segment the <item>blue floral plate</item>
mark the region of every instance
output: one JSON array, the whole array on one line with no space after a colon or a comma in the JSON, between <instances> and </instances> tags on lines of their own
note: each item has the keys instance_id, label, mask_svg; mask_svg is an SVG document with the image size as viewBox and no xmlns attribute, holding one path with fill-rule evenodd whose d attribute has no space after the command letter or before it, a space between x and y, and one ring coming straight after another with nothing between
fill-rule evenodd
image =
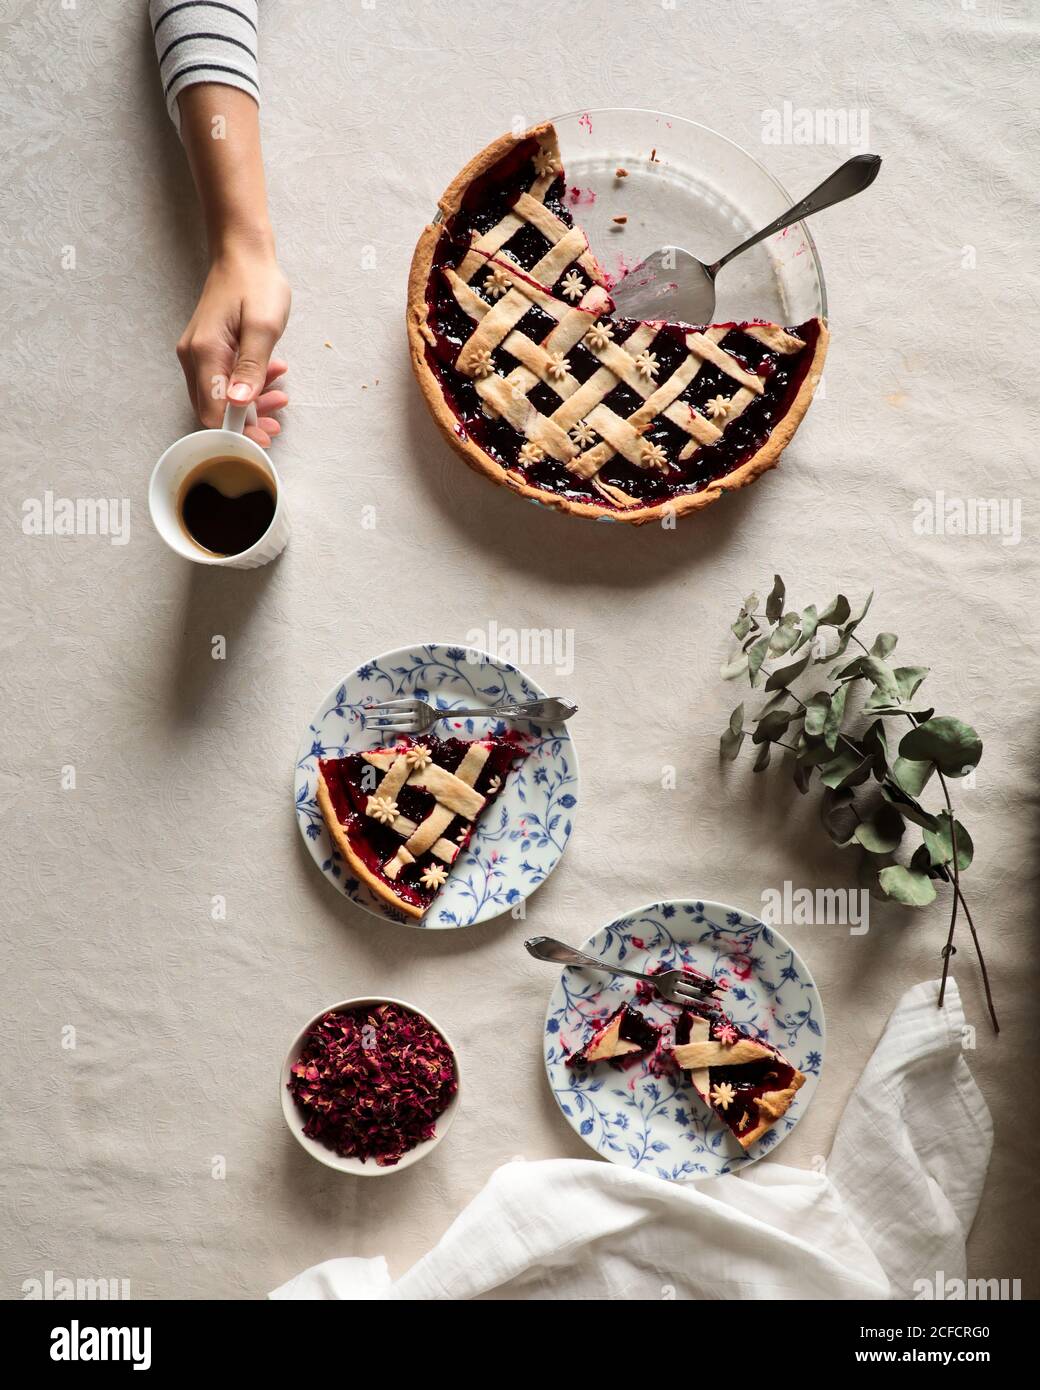
<instances>
[{"instance_id":1,"label":"blue floral plate","mask_svg":"<svg viewBox=\"0 0 1040 1390\"><path fill-rule=\"evenodd\" d=\"M654 904L632 912L598 931L580 949L604 960L641 971L684 964L730 983L722 1004L740 1027L775 1044L807 1077L786 1115L746 1151L678 1073L661 1072L643 1057L621 1070L606 1062L583 1069L568 1068L565 1059L583 1043L591 1028L625 1001L635 1002L633 981L575 967L565 968L552 996L545 1024L545 1064L553 1094L572 1128L605 1159L668 1180L695 1180L735 1171L760 1157L792 1131L812 1100L823 1064L824 1020L819 990L804 963L776 930L757 919L717 903L681 900ZM667 1025L667 1039L679 1010L656 999L638 1008L655 1023Z\"/></svg>"},{"instance_id":2,"label":"blue floral plate","mask_svg":"<svg viewBox=\"0 0 1040 1390\"><path fill-rule=\"evenodd\" d=\"M353 901L376 916L424 928L466 927L507 912L526 898L556 867L571 832L578 799L578 768L576 755L566 727L540 727L527 723L516 725L528 738L529 756L508 778L504 789L477 825L476 832L425 917L418 922L386 905L352 876L329 836L316 800L317 760L379 746L385 741L364 708L378 701L402 696L423 698L439 709L545 697L546 692L522 672L485 652L456 645L431 643L391 651L359 667L324 698L304 735L295 765L294 800L297 823L312 856L328 880ZM439 723L433 731L443 737L475 738L507 727L501 721L470 718Z\"/></svg>"}]
</instances>

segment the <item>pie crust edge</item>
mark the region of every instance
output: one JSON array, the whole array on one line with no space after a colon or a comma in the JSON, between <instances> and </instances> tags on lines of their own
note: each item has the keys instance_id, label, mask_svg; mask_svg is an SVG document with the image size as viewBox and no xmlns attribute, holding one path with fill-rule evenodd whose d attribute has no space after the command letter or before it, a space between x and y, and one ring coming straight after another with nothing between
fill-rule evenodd
<instances>
[{"instance_id":1,"label":"pie crust edge","mask_svg":"<svg viewBox=\"0 0 1040 1390\"><path fill-rule=\"evenodd\" d=\"M327 828L335 843L356 876L385 903L415 919L421 919L425 914L426 909L407 902L400 897L361 860L354 851L344 828L338 820L325 779L318 769L316 798Z\"/></svg>"},{"instance_id":2,"label":"pie crust edge","mask_svg":"<svg viewBox=\"0 0 1040 1390\"><path fill-rule=\"evenodd\" d=\"M735 491L755 481L761 474L775 467L809 407L821 375L830 334L826 322L822 318L811 364L788 411L759 450L737 468L698 491L647 506L625 509L578 501L526 483L490 457L472 439L459 437L457 420L446 401L441 384L426 361L426 349L433 337L427 323L428 309L426 295L436 248L445 224L429 222L421 234L412 259L408 281L407 322L412 368L431 414L450 445L474 471L528 499L569 513L600 519L605 518L641 525L672 515L700 510L718 500L724 493ZM437 204L445 221L460 210L464 195L471 182L493 167L519 143L555 132L551 121L533 127L519 135L506 134L497 138L470 160L450 184Z\"/></svg>"},{"instance_id":3,"label":"pie crust edge","mask_svg":"<svg viewBox=\"0 0 1040 1390\"><path fill-rule=\"evenodd\" d=\"M760 1117L758 1125L746 1134L736 1136L744 1149L770 1130L790 1107L797 1092L805 1082L806 1076L796 1069L790 1086L780 1091L767 1092L755 1101Z\"/></svg>"}]
</instances>

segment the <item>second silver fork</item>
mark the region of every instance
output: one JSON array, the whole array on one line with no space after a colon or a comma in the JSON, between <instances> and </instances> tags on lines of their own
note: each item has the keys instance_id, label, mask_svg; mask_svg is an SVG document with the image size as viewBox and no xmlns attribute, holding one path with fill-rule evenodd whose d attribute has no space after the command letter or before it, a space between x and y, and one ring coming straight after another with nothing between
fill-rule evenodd
<instances>
[{"instance_id":1,"label":"second silver fork","mask_svg":"<svg viewBox=\"0 0 1040 1390\"><path fill-rule=\"evenodd\" d=\"M555 697L522 702L510 701L478 708L464 708L436 709L426 701L414 698L403 698L385 701L362 707L366 721L382 731L403 734L423 734L441 720L469 717L509 720L522 720L552 726L563 722L577 712L577 706Z\"/></svg>"}]
</instances>

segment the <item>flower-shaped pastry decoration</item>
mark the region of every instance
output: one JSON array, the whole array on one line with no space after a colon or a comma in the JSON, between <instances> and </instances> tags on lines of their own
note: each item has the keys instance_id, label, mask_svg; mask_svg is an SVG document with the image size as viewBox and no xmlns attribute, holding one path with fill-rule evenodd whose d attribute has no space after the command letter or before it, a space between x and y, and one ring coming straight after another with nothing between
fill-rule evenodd
<instances>
[{"instance_id":1,"label":"flower-shaped pastry decoration","mask_svg":"<svg viewBox=\"0 0 1040 1390\"><path fill-rule=\"evenodd\" d=\"M544 448L540 445L533 441L526 441L519 451L519 461L527 466L543 462L546 456Z\"/></svg>"},{"instance_id":2,"label":"flower-shaped pastry decoration","mask_svg":"<svg viewBox=\"0 0 1040 1390\"><path fill-rule=\"evenodd\" d=\"M576 301L585 293L585 284L580 274L572 268L563 279L560 286L561 291L569 300Z\"/></svg>"},{"instance_id":3,"label":"flower-shaped pastry decoration","mask_svg":"<svg viewBox=\"0 0 1040 1390\"><path fill-rule=\"evenodd\" d=\"M570 431L570 436L574 443L582 447L589 447L596 440L596 432L587 421L583 420L575 424Z\"/></svg>"},{"instance_id":4,"label":"flower-shaped pastry decoration","mask_svg":"<svg viewBox=\"0 0 1040 1390\"><path fill-rule=\"evenodd\" d=\"M726 1082L720 1082L711 1088L710 1097L713 1103L724 1112L734 1100L735 1094L733 1086Z\"/></svg>"},{"instance_id":5,"label":"flower-shaped pastry decoration","mask_svg":"<svg viewBox=\"0 0 1040 1390\"><path fill-rule=\"evenodd\" d=\"M585 340L594 351L602 351L611 340L613 335L612 325L608 322L597 322L588 330Z\"/></svg>"},{"instance_id":6,"label":"flower-shaped pastry decoration","mask_svg":"<svg viewBox=\"0 0 1040 1390\"><path fill-rule=\"evenodd\" d=\"M656 354L650 351L642 351L635 359L635 366L640 375L648 379L655 378L659 369L659 362Z\"/></svg>"},{"instance_id":7,"label":"flower-shaped pastry decoration","mask_svg":"<svg viewBox=\"0 0 1040 1390\"><path fill-rule=\"evenodd\" d=\"M391 797L377 794L369 797L366 806L367 814L383 824L391 824L396 820L399 813L397 804Z\"/></svg>"},{"instance_id":8,"label":"flower-shaped pastry decoration","mask_svg":"<svg viewBox=\"0 0 1040 1390\"><path fill-rule=\"evenodd\" d=\"M422 872L421 881L424 886L430 889L439 889L447 879L448 875L447 871L441 864L431 864Z\"/></svg>"},{"instance_id":9,"label":"flower-shaped pastry decoration","mask_svg":"<svg viewBox=\"0 0 1040 1390\"><path fill-rule=\"evenodd\" d=\"M640 454L641 466L649 470L666 470L668 466L668 458L663 448L658 444L648 441L643 444Z\"/></svg>"},{"instance_id":10,"label":"flower-shaped pastry decoration","mask_svg":"<svg viewBox=\"0 0 1040 1390\"><path fill-rule=\"evenodd\" d=\"M500 265L493 265L483 284L483 288L491 297L496 298L503 294L512 287L513 282L511 277Z\"/></svg>"},{"instance_id":11,"label":"flower-shaped pastry decoration","mask_svg":"<svg viewBox=\"0 0 1040 1390\"><path fill-rule=\"evenodd\" d=\"M492 354L489 349L481 348L474 353L472 359L472 374L479 379L485 378L492 374L493 370Z\"/></svg>"},{"instance_id":12,"label":"flower-shaped pastry decoration","mask_svg":"<svg viewBox=\"0 0 1040 1390\"><path fill-rule=\"evenodd\" d=\"M540 147L538 151L533 158L535 172L538 177L543 177L547 174L558 174L560 170L560 162L554 153L545 147Z\"/></svg>"},{"instance_id":13,"label":"flower-shaped pastry decoration","mask_svg":"<svg viewBox=\"0 0 1040 1390\"><path fill-rule=\"evenodd\" d=\"M546 373L552 381L561 381L569 374L570 362L562 352L549 353L546 365Z\"/></svg>"}]
</instances>

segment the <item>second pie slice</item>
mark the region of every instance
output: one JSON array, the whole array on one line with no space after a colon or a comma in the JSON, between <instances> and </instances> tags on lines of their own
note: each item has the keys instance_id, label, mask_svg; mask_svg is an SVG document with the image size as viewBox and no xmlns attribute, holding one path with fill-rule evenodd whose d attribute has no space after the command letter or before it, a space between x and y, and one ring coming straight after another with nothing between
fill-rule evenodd
<instances>
[{"instance_id":1,"label":"second pie slice","mask_svg":"<svg viewBox=\"0 0 1040 1390\"><path fill-rule=\"evenodd\" d=\"M457 858L470 842L477 821L502 790L510 771L528 755L518 734L510 732L471 741L454 738L401 739L397 744L319 762L316 798L333 841L354 873L381 900L410 918L421 919L446 881Z\"/></svg>"},{"instance_id":2,"label":"second pie slice","mask_svg":"<svg viewBox=\"0 0 1040 1390\"><path fill-rule=\"evenodd\" d=\"M676 1024L673 1056L703 1100L728 1127L745 1149L769 1130L787 1112L806 1077L784 1057L777 1048L742 1031L719 1009L705 1016L685 1009Z\"/></svg>"}]
</instances>

